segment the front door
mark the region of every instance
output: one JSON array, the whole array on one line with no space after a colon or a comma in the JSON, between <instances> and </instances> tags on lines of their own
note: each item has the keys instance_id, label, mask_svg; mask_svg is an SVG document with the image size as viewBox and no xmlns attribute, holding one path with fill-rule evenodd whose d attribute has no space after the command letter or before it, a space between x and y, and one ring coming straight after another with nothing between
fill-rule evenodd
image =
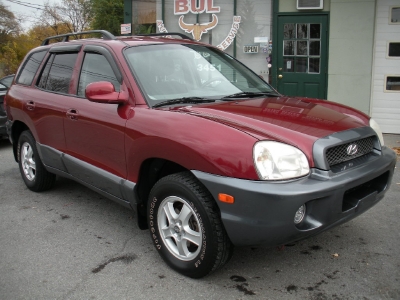
<instances>
[{"instance_id":1,"label":"front door","mask_svg":"<svg viewBox=\"0 0 400 300\"><path fill-rule=\"evenodd\" d=\"M327 30L327 15L303 15L301 16L278 16L277 68L277 88L280 93L290 96L299 96L326 99L327 93L327 41L328 37Z\"/></svg>"}]
</instances>

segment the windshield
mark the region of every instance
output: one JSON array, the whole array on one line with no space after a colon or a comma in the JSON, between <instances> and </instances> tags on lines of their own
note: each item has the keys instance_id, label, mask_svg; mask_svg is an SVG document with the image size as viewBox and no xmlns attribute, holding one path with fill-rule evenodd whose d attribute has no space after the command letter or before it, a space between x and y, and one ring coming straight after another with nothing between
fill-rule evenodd
<instances>
[{"instance_id":1,"label":"windshield","mask_svg":"<svg viewBox=\"0 0 400 300\"><path fill-rule=\"evenodd\" d=\"M230 56L225 53L213 48L199 45L165 44L159 45L148 45L133 47L126 49L125 54L128 63L144 93L148 103L152 106L163 101L174 99L198 97L212 99L218 99L235 94L245 93L276 93L269 85L246 67Z\"/></svg>"}]
</instances>

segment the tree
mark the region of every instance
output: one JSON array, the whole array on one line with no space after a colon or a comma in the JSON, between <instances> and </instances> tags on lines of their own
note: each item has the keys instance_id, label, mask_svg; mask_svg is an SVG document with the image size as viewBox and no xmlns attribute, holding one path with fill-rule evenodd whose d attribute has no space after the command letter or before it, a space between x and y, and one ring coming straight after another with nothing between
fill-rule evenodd
<instances>
[{"instance_id":1,"label":"tree","mask_svg":"<svg viewBox=\"0 0 400 300\"><path fill-rule=\"evenodd\" d=\"M93 18L91 0L62 0L60 4L52 4L52 5L47 2L43 11L36 25L40 25L45 27L49 27L53 29L55 35L61 34L66 32L62 32L66 27L68 32L79 32L87 30Z\"/></svg>"},{"instance_id":2,"label":"tree","mask_svg":"<svg viewBox=\"0 0 400 300\"><path fill-rule=\"evenodd\" d=\"M91 25L91 29L100 29L107 30L115 35L120 35L120 26L124 20L124 0L91 0L93 11L93 19Z\"/></svg>"},{"instance_id":3,"label":"tree","mask_svg":"<svg viewBox=\"0 0 400 300\"><path fill-rule=\"evenodd\" d=\"M18 53L14 50L17 46L14 40L19 35L20 27L18 22L12 12L8 10L6 6L4 6L0 1L0 76L11 74L15 72L18 67L20 61L19 60Z\"/></svg>"},{"instance_id":4,"label":"tree","mask_svg":"<svg viewBox=\"0 0 400 300\"><path fill-rule=\"evenodd\" d=\"M19 31L20 29L19 23L17 21L13 13L9 10L0 2L0 33L3 34L9 34L14 31Z\"/></svg>"},{"instance_id":5,"label":"tree","mask_svg":"<svg viewBox=\"0 0 400 300\"><path fill-rule=\"evenodd\" d=\"M10 42L3 46L2 48L0 56L0 65L2 70L0 70L3 75L7 75L15 73L20 63L20 61L15 50L16 46L16 42Z\"/></svg>"}]
</instances>

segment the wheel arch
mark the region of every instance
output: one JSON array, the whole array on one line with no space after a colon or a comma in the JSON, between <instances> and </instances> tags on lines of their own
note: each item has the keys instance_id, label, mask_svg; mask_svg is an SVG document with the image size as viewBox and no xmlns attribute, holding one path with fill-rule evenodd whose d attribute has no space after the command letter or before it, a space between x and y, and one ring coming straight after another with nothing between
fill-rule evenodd
<instances>
[{"instance_id":1,"label":"wheel arch","mask_svg":"<svg viewBox=\"0 0 400 300\"><path fill-rule=\"evenodd\" d=\"M23 131L30 130L29 128L26 124L18 120L13 122L11 130L11 137L13 145L13 152L15 161L18 162L18 141L20 136Z\"/></svg>"},{"instance_id":2,"label":"wheel arch","mask_svg":"<svg viewBox=\"0 0 400 300\"><path fill-rule=\"evenodd\" d=\"M148 228L146 215L147 203L150 192L152 188L159 179L168 175L184 171L190 171L182 166L174 162L165 159L159 158L147 158L141 165L139 173L139 179L137 183L135 188L137 196L138 201L137 206L138 224L140 229L146 229Z\"/></svg>"},{"instance_id":3,"label":"wheel arch","mask_svg":"<svg viewBox=\"0 0 400 300\"><path fill-rule=\"evenodd\" d=\"M138 224L140 229L148 229L147 220L147 214L146 214L148 198L152 188L160 179L169 175L181 172L191 172L191 171L179 164L172 161L160 158L149 158L144 161L141 165L139 173L139 179L135 187L135 191L138 200L137 207ZM202 184L199 180L199 184L203 185L206 190L207 188Z\"/></svg>"}]
</instances>

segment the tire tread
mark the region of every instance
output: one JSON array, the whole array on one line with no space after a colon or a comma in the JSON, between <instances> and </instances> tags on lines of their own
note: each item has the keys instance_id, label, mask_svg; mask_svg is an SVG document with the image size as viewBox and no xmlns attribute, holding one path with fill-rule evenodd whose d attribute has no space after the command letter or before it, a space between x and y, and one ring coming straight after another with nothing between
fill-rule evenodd
<instances>
[{"instance_id":1,"label":"tire tread","mask_svg":"<svg viewBox=\"0 0 400 300\"><path fill-rule=\"evenodd\" d=\"M213 234L215 238L217 252L214 264L208 273L200 276L205 276L220 268L228 262L232 256L234 247L227 234L220 217L219 209L212 195L200 181L190 172L181 172L179 173L171 174L159 180L160 183L166 181L173 180L181 183L191 190L195 195L199 201L203 203L204 208L208 214L212 227L214 230Z\"/></svg>"},{"instance_id":2,"label":"tire tread","mask_svg":"<svg viewBox=\"0 0 400 300\"><path fill-rule=\"evenodd\" d=\"M18 157L21 174L28 188L33 191L38 192L45 191L50 189L54 186L56 179L56 175L51 173L47 171L42 162L39 156L36 146L36 142L31 132L28 130L23 132L22 132L19 138L18 145ZM31 185L28 184L24 174L23 173L20 160L21 144L21 139L25 139L31 146L34 150L35 157L36 171L35 182Z\"/></svg>"}]
</instances>

